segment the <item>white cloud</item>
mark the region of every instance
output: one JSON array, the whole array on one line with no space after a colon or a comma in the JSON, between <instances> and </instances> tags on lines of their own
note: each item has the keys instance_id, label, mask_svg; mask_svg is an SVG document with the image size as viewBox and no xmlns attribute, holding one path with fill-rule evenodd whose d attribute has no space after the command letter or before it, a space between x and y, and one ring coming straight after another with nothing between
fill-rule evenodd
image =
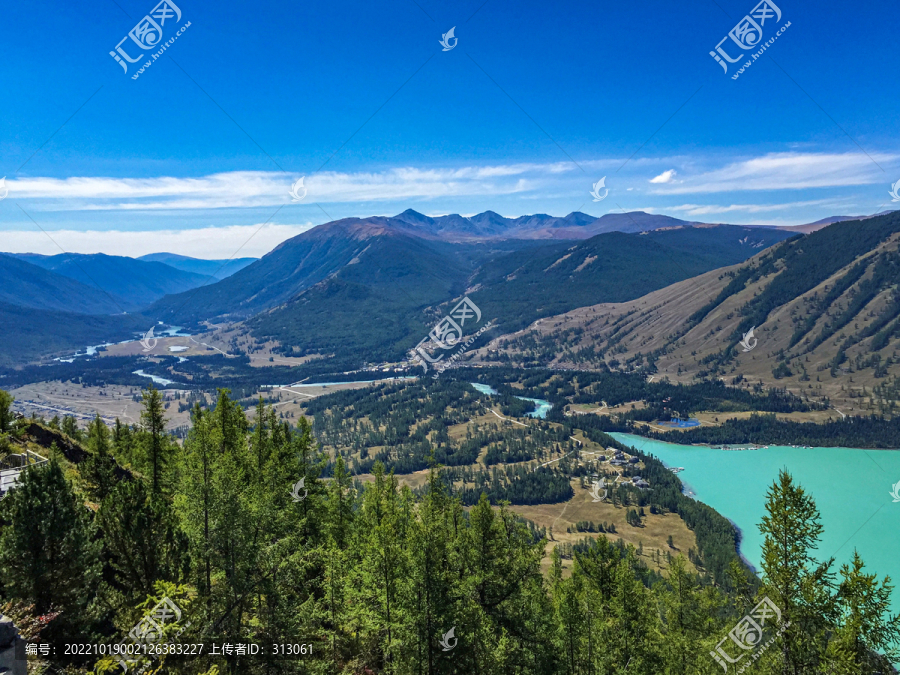
<instances>
[{"instance_id":1,"label":"white cloud","mask_svg":"<svg viewBox=\"0 0 900 675\"><path fill-rule=\"evenodd\" d=\"M29 252L56 256L62 251L78 253L102 253L135 257L156 252L171 252L204 259L227 259L233 257L258 257L267 253L284 241L313 227L312 222L304 225L286 225L270 224L246 226L242 225L175 230L133 231L87 231L59 230L43 232L27 230L3 231L3 248L5 252L20 253Z\"/></svg>"},{"instance_id":2,"label":"white cloud","mask_svg":"<svg viewBox=\"0 0 900 675\"><path fill-rule=\"evenodd\" d=\"M788 152L770 154L731 163L721 168L689 176L683 174L675 186L658 188L651 193L663 195L679 194L814 188L856 186L885 182L884 173L872 160L883 166L897 161L900 155L883 153L872 154L871 158L863 153L802 153Z\"/></svg>"},{"instance_id":3,"label":"white cloud","mask_svg":"<svg viewBox=\"0 0 900 675\"><path fill-rule=\"evenodd\" d=\"M180 210L252 207L290 204L290 187L299 176L276 172L236 171L193 178L162 177L148 178L74 177L62 179L45 177L21 178L7 181L10 198L24 200L41 200L41 211L75 210ZM508 195L535 190L551 176L576 170L572 163L524 164L475 167L423 169L412 167L399 167L380 172L360 172L354 173L324 172L306 177L304 184L308 191L304 203L343 203L455 197Z\"/></svg>"},{"instance_id":4,"label":"white cloud","mask_svg":"<svg viewBox=\"0 0 900 675\"><path fill-rule=\"evenodd\" d=\"M823 199L819 200L801 201L773 204L740 204L722 205L710 204L706 205L694 204L685 204L666 207L661 211L669 211L682 212L690 216L696 216L734 212L757 213L762 213L787 210L796 208L813 207L819 207L830 205L836 208L843 208L831 199Z\"/></svg>"},{"instance_id":5,"label":"white cloud","mask_svg":"<svg viewBox=\"0 0 900 675\"><path fill-rule=\"evenodd\" d=\"M649 180L649 182L655 184L664 184L673 182L674 177L677 173L674 169L670 169L657 176Z\"/></svg>"},{"instance_id":6,"label":"white cloud","mask_svg":"<svg viewBox=\"0 0 900 675\"><path fill-rule=\"evenodd\" d=\"M292 206L289 191L299 174L253 171L236 171L196 177L78 177L62 178L36 177L6 178L10 198L33 203L37 211L127 211L202 210L232 208ZM308 193L302 204L403 203L411 200L462 199L482 197L540 199L591 183L572 161L444 168L397 167L378 171L354 172L324 172L304 177ZM668 195L853 186L886 182L883 172L863 153L822 153L786 152L746 158L715 168L698 169L697 158L683 157L645 158L631 163L620 181L630 190L649 181L653 186L649 194ZM579 161L582 168L593 171L620 163L617 159ZM900 154L877 153L872 157L884 166L898 161ZM383 209L366 207L366 214Z\"/></svg>"},{"instance_id":7,"label":"white cloud","mask_svg":"<svg viewBox=\"0 0 900 675\"><path fill-rule=\"evenodd\" d=\"M539 212L564 214L580 207L597 178L622 166L622 158L578 160L583 172L572 161L520 163L454 167L398 167L358 172L324 172L304 177L308 195L300 204L292 204L289 192L299 174L256 171L224 172L195 177L7 177L8 205L18 201L65 250L135 255L164 250L207 258L229 257L249 238L256 226L212 226L224 222L247 222L246 218L231 214L225 209L262 207L286 220L322 219L316 202L335 215L364 217L377 213L396 214L410 207L436 214L490 209L515 215ZM758 214L766 214L766 223L793 216L794 222L809 222L826 215L866 212L850 205L865 202L865 191L837 188L891 183L865 153L818 153L801 150L736 158L714 153L698 156L645 157L630 161L615 181L625 198L626 211L638 206L627 201L639 195L643 211L669 213L700 220L714 220L714 214L737 213L729 221L759 222ZM0 213L0 226L16 229L2 231L0 247L6 251L56 253L60 251L16 209ZM239 255L260 255L310 225L266 225ZM878 153L871 156L888 171L900 170L900 154ZM786 203L770 203L776 199L762 190L802 189ZM116 227L126 217L132 231L106 231L105 227ZM714 204L703 204L705 194L728 193L727 197L708 197ZM195 229L183 229L186 223L204 225Z\"/></svg>"},{"instance_id":8,"label":"white cloud","mask_svg":"<svg viewBox=\"0 0 900 675\"><path fill-rule=\"evenodd\" d=\"M39 201L41 211L80 211L103 210L141 211L189 210L277 206L291 203L290 188L302 174L256 171L235 171L196 177L178 177L166 176L145 178L80 176L67 178L23 177L7 180L10 199ZM308 191L303 203L349 203L401 201L455 197L498 197L549 190L568 174L582 173L572 161L546 163L532 163L444 168L395 167L381 171L346 172L324 172L305 176L304 185ZM618 159L581 161L581 167L594 168L615 165Z\"/></svg>"}]
</instances>

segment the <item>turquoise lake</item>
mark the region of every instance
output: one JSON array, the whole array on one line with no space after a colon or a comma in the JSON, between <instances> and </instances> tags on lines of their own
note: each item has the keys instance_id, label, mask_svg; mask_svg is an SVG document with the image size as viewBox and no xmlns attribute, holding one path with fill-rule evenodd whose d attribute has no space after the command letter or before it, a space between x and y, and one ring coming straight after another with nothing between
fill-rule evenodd
<instances>
[{"instance_id":1,"label":"turquoise lake","mask_svg":"<svg viewBox=\"0 0 900 675\"><path fill-rule=\"evenodd\" d=\"M859 551L869 573L877 573L880 579L889 574L894 583L893 610L900 611L900 504L892 499L892 488L900 479L900 451L835 448L797 448L778 446L755 450L726 451L697 446L671 444L622 433L611 433L617 440L642 452L654 455L668 467L685 467L678 476L695 498L709 505L736 524L742 532L741 554L759 571L762 539L757 526L764 514L765 494L782 469L786 469L816 502L824 530L816 556L820 560L835 557L835 571L851 558L854 547Z\"/></svg>"}]
</instances>

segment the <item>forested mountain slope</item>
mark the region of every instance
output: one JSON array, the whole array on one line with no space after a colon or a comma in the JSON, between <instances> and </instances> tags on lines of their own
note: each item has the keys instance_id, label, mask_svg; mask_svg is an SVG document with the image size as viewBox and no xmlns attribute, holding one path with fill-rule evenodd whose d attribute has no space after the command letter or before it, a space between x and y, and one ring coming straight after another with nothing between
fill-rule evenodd
<instances>
[{"instance_id":1,"label":"forested mountain slope","mask_svg":"<svg viewBox=\"0 0 900 675\"><path fill-rule=\"evenodd\" d=\"M788 387L816 399L840 400L848 412L893 410L900 395L900 250L900 214L895 213L860 221L838 222L811 234L790 239L742 264L684 281L627 303L589 306L546 320L519 334L498 338L484 358L588 368L603 363L613 367L683 381L717 377L741 386L759 383ZM747 351L740 342L746 336Z\"/></svg>"},{"instance_id":2,"label":"forested mountain slope","mask_svg":"<svg viewBox=\"0 0 900 675\"><path fill-rule=\"evenodd\" d=\"M101 294L106 294L114 298L123 311L133 312L141 310L166 294L182 292L212 281L211 277L181 270L157 261L148 261L122 256L112 256L100 253L94 254L82 254L64 253L52 256L21 254L17 256L33 264L79 282Z\"/></svg>"},{"instance_id":3,"label":"forested mountain slope","mask_svg":"<svg viewBox=\"0 0 900 675\"><path fill-rule=\"evenodd\" d=\"M204 276L213 276L217 281L225 278L254 262L258 258L237 258L226 260L218 259L202 259L166 252L160 252L139 256L139 260L163 263L176 269Z\"/></svg>"},{"instance_id":4,"label":"forested mountain slope","mask_svg":"<svg viewBox=\"0 0 900 675\"><path fill-rule=\"evenodd\" d=\"M471 509L452 472L433 467L422 474L421 489L406 489L379 461L364 482L350 474L342 457L322 453L305 418L294 428L260 402L253 425L223 390L214 406L194 408L192 429L181 447L165 433L165 403L158 391L145 391L142 424L106 426L98 417L86 432L8 419L9 397L0 391L0 434L58 447L46 464L27 470L3 501L0 528L0 567L5 571L3 611L50 643L134 644L127 633L166 602L165 631L178 634L182 644L218 644L186 657L171 653L153 661L136 653L128 658L134 669L156 665L179 672L379 672L387 662L399 673L561 674L615 672L627 664L631 675L719 673L715 650L741 656L728 637L746 616L767 609L763 638L778 641L751 663L759 674L892 672L887 659L898 632L898 619L889 616L892 585L854 553L838 561L815 562L822 529L814 498L784 471L770 487L761 528L766 554L759 579L737 560L735 528L710 507L681 495L679 479L654 458L636 454L655 488L645 492L623 485L629 500L602 504L610 511L629 511L629 527L638 533L650 519L683 520L696 533L697 551L670 544L650 557L643 543L627 544L614 533L590 531L573 543L558 543L553 533L492 502L488 492L502 480L492 478ZM119 667L109 652L78 654L60 649L41 658L54 670L109 672ZM273 645L297 645L284 653L229 654L219 645ZM622 446L601 432L587 430L590 440L619 450ZM797 582L785 585L770 581L789 577Z\"/></svg>"},{"instance_id":5,"label":"forested mountain slope","mask_svg":"<svg viewBox=\"0 0 900 675\"><path fill-rule=\"evenodd\" d=\"M121 299L67 277L11 255L0 253L0 302L12 305L42 310L51 310L89 314L114 314L122 312Z\"/></svg>"},{"instance_id":6,"label":"forested mountain slope","mask_svg":"<svg viewBox=\"0 0 900 675\"><path fill-rule=\"evenodd\" d=\"M504 331L514 331L537 319L599 302L620 302L635 298L683 279L747 259L759 251L789 237L784 231L734 226L719 226L700 228L689 227L636 234L614 232L598 235L573 246L548 245L541 249L519 251L486 263L471 279L469 295L488 316L500 322Z\"/></svg>"},{"instance_id":7,"label":"forested mountain slope","mask_svg":"<svg viewBox=\"0 0 900 675\"><path fill-rule=\"evenodd\" d=\"M88 346L120 341L135 337L139 333L147 330L146 322L131 315L89 315L51 310L39 310L0 302L0 323L3 343L0 349L0 367L19 366L30 361L48 360L48 356L67 355L83 350Z\"/></svg>"},{"instance_id":8,"label":"forested mountain slope","mask_svg":"<svg viewBox=\"0 0 900 675\"><path fill-rule=\"evenodd\" d=\"M576 244L553 242L540 245L508 242L518 250L504 253L496 244L449 244L395 234L374 237L354 261L280 306L249 319L246 325L258 341L277 341L287 353L298 355L314 353L356 358L356 363L404 360L406 354L465 293L480 307L483 317L481 326L491 320L510 331L538 318L602 300L627 300L687 277L746 258L788 235L776 230L723 226L707 228L685 228L641 234L607 233Z\"/></svg>"},{"instance_id":9,"label":"forested mountain slope","mask_svg":"<svg viewBox=\"0 0 900 675\"><path fill-rule=\"evenodd\" d=\"M286 241L260 259L223 280L194 291L166 297L149 308L144 314L154 319L184 324L213 319L243 319L296 299L301 292L338 275L352 282L380 286L398 283L398 295L416 287L425 277L444 278L436 283L463 286L466 276L487 257L534 244L527 242L474 243L454 245L435 240L428 240L405 233L402 223L387 218L377 217L365 219L351 218L324 224ZM418 267L426 276L411 283L412 277L393 279L389 270L397 263L410 265L410 275ZM416 262L416 258L428 261L427 267Z\"/></svg>"}]
</instances>

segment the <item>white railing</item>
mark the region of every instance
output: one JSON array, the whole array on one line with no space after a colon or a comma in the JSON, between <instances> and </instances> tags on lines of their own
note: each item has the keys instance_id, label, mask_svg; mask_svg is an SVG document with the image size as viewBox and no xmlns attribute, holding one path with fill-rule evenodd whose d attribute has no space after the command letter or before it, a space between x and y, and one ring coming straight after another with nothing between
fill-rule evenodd
<instances>
[{"instance_id":1,"label":"white railing","mask_svg":"<svg viewBox=\"0 0 900 675\"><path fill-rule=\"evenodd\" d=\"M31 467L38 466L46 463L50 460L28 450L23 453L15 455L10 455L0 463L0 466L15 464L18 466L10 466L10 468L0 469L0 497L5 496L9 490L16 486L22 472Z\"/></svg>"}]
</instances>

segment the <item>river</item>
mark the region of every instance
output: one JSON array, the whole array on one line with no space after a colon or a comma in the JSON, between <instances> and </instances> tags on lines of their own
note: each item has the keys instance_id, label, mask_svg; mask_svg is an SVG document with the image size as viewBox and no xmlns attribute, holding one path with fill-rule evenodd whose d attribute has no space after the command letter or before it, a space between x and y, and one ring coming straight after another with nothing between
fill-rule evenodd
<instances>
[{"instance_id":1,"label":"river","mask_svg":"<svg viewBox=\"0 0 900 675\"><path fill-rule=\"evenodd\" d=\"M679 445L652 440L631 434L613 433L613 437L624 444L654 455L668 467L685 467L678 475L695 498L711 506L738 526L743 534L741 553L753 566L760 567L762 537L757 526L762 519L767 490L777 478L780 469L786 469L816 502L824 530L816 557L820 559L836 558L836 569L850 560L854 547L858 550L869 573L877 573L881 579L888 574L896 583L900 578L900 538L897 533L900 522L900 502L893 499L892 488L900 479L900 452L893 450L866 450L842 448L801 448L773 446L763 449L736 451L715 450L704 446ZM893 612L900 611L900 591L894 590Z\"/></svg>"},{"instance_id":2,"label":"river","mask_svg":"<svg viewBox=\"0 0 900 675\"><path fill-rule=\"evenodd\" d=\"M135 370L133 374L151 379L154 383L166 387L176 382L154 375L146 373L142 370Z\"/></svg>"},{"instance_id":3,"label":"river","mask_svg":"<svg viewBox=\"0 0 900 675\"><path fill-rule=\"evenodd\" d=\"M122 345L140 341L140 338L121 341L117 343L108 342L96 345L87 346L84 352L77 352L67 357L58 357L53 360L66 363L73 363L76 358L86 356L88 357L96 355L98 349L116 345ZM192 333L182 332L182 327L178 326L172 326L161 331L154 337L192 337ZM189 347L170 347L170 351L175 351L184 350Z\"/></svg>"},{"instance_id":4,"label":"river","mask_svg":"<svg viewBox=\"0 0 900 675\"><path fill-rule=\"evenodd\" d=\"M553 405L548 401L541 399L517 396L515 398L529 401L535 404L535 410L526 414L527 416L544 419ZM479 383L470 383L476 390L485 395L497 395L498 391L488 385Z\"/></svg>"}]
</instances>

